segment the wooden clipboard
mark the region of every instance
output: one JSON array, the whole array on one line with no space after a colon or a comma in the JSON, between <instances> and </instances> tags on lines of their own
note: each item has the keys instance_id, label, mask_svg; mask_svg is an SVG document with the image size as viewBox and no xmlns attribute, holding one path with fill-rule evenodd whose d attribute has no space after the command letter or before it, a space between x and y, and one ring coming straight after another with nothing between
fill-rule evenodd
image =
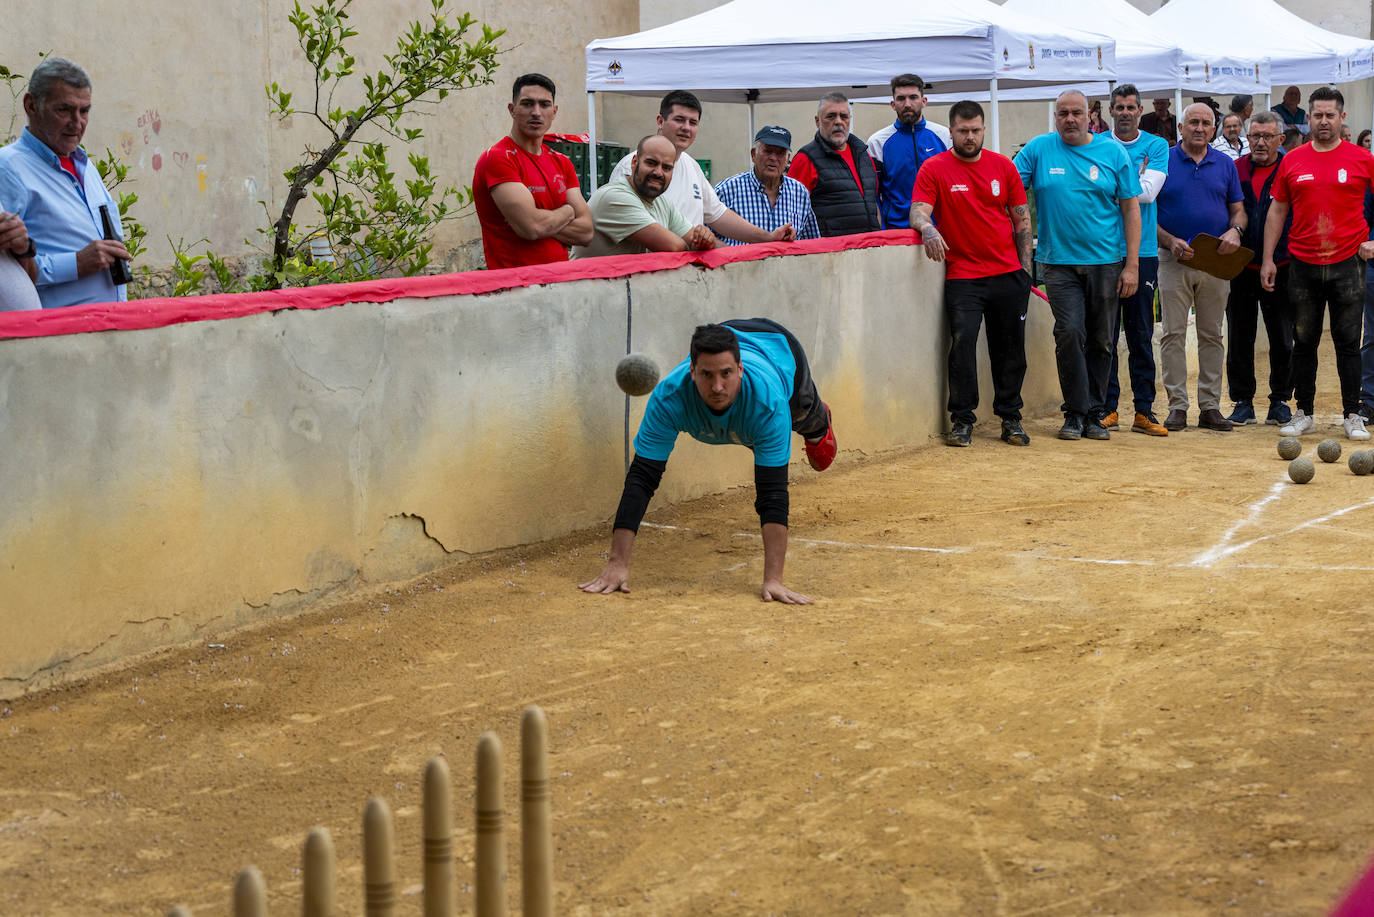
<instances>
[{"instance_id":1,"label":"wooden clipboard","mask_svg":"<svg viewBox=\"0 0 1374 917\"><path fill-rule=\"evenodd\" d=\"M1229 281L1238 275L1252 261L1254 254L1253 250L1243 246L1227 255L1220 255L1217 250L1220 241L1218 237L1204 233L1198 233L1190 243L1194 253L1193 259L1179 263L1202 271L1216 277Z\"/></svg>"}]
</instances>

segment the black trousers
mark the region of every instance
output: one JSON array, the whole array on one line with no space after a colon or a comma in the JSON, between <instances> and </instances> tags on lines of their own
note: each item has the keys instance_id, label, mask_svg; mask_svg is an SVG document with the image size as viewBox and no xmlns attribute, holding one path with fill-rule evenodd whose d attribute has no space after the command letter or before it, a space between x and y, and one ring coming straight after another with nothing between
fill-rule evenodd
<instances>
[{"instance_id":1,"label":"black trousers","mask_svg":"<svg viewBox=\"0 0 1374 917\"><path fill-rule=\"evenodd\" d=\"M1023 404L1021 390L1027 366L1025 351L1025 320L1030 289L1030 276L1020 269L1006 274L976 279L946 279L944 289L945 309L951 335L948 360L949 412L953 422L975 423L974 411L979 402L976 347L981 322L986 318L988 351L994 386L993 412L1005 421L1020 421Z\"/></svg>"},{"instance_id":2,"label":"black trousers","mask_svg":"<svg viewBox=\"0 0 1374 917\"><path fill-rule=\"evenodd\" d=\"M1232 280L1226 310L1228 329L1226 370L1229 396L1233 402L1253 402L1257 389L1254 360L1254 350L1259 318L1262 313L1269 344L1269 400L1271 404L1289 401L1292 397L1291 365L1293 348L1293 316L1288 294L1288 264L1278 267L1274 291L1265 291L1259 281L1259 271L1247 268Z\"/></svg>"},{"instance_id":3,"label":"black trousers","mask_svg":"<svg viewBox=\"0 0 1374 917\"><path fill-rule=\"evenodd\" d=\"M1343 261L1327 265L1314 265L1292 258L1289 267L1289 300L1293 308L1294 336L1292 375L1296 405L1310 416L1313 412L1318 364L1317 348L1322 334L1324 317L1328 306L1331 317L1331 334L1335 352L1344 415L1359 412L1361 374L1360 339L1363 314L1364 282L1364 265L1357 255Z\"/></svg>"}]
</instances>

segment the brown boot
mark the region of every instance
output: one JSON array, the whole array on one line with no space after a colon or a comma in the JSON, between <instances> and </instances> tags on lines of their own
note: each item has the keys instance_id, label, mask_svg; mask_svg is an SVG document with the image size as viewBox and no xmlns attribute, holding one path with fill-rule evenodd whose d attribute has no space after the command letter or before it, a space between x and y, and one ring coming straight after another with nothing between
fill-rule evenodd
<instances>
[{"instance_id":1,"label":"brown boot","mask_svg":"<svg viewBox=\"0 0 1374 917\"><path fill-rule=\"evenodd\" d=\"M1136 412L1132 428L1133 432L1154 436L1167 436L1169 431L1150 414Z\"/></svg>"},{"instance_id":2,"label":"brown boot","mask_svg":"<svg viewBox=\"0 0 1374 917\"><path fill-rule=\"evenodd\" d=\"M1201 411L1198 423L1199 428L1222 432L1227 432L1233 429L1234 424L1223 416L1216 408Z\"/></svg>"},{"instance_id":3,"label":"brown boot","mask_svg":"<svg viewBox=\"0 0 1374 917\"><path fill-rule=\"evenodd\" d=\"M1114 411L1107 414L1102 418L1101 425L1108 430L1119 430L1119 417L1118 412Z\"/></svg>"}]
</instances>

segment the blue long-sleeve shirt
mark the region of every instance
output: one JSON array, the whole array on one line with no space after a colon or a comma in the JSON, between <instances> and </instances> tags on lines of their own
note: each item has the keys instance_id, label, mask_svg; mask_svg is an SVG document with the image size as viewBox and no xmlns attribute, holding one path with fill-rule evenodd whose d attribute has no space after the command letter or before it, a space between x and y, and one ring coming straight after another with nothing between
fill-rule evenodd
<instances>
[{"instance_id":1,"label":"blue long-sleeve shirt","mask_svg":"<svg viewBox=\"0 0 1374 917\"><path fill-rule=\"evenodd\" d=\"M79 180L63 169L57 154L25 128L19 139L0 150L0 209L20 215L35 246L38 271L37 289L44 308L126 300L125 285L115 285L107 269L79 278L77 274L76 253L94 240L103 238L99 206L108 203L116 233L121 232L118 209L83 149L79 148L71 155Z\"/></svg>"}]
</instances>

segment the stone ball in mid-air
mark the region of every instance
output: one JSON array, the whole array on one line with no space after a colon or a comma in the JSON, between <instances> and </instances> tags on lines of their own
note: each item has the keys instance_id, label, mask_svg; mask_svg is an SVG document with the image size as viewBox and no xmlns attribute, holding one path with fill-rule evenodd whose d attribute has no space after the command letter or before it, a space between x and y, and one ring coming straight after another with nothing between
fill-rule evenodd
<instances>
[{"instance_id":1,"label":"stone ball in mid-air","mask_svg":"<svg viewBox=\"0 0 1374 917\"><path fill-rule=\"evenodd\" d=\"M659 380L660 374L657 364L645 354L631 353L621 359L617 365L615 372L615 378L618 386L627 394L633 396L642 396L650 393Z\"/></svg>"}]
</instances>

